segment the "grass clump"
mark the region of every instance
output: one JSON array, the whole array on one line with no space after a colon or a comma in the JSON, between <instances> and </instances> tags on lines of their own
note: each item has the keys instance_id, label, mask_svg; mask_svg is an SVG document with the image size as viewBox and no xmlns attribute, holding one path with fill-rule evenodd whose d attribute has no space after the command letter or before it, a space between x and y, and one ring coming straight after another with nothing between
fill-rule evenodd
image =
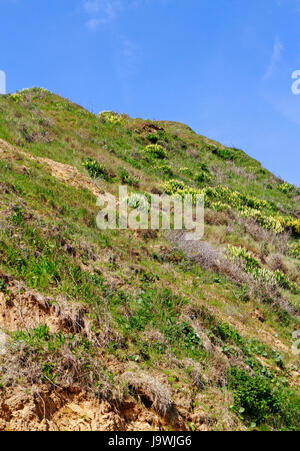
<instances>
[{"instance_id":1,"label":"grass clump","mask_svg":"<svg viewBox=\"0 0 300 451\"><path fill-rule=\"evenodd\" d=\"M166 175L170 177L172 177L174 174L173 169L169 166L171 165L163 164L159 166L158 165L158 169L164 173Z\"/></svg>"},{"instance_id":2,"label":"grass clump","mask_svg":"<svg viewBox=\"0 0 300 451\"><path fill-rule=\"evenodd\" d=\"M188 177L192 177L193 175L193 173L191 169L186 167L182 168L180 168L180 172L183 176Z\"/></svg>"},{"instance_id":3,"label":"grass clump","mask_svg":"<svg viewBox=\"0 0 300 451\"><path fill-rule=\"evenodd\" d=\"M21 226L24 225L24 213L21 207L16 206L13 213L10 217L10 221L13 225L17 226Z\"/></svg>"},{"instance_id":4,"label":"grass clump","mask_svg":"<svg viewBox=\"0 0 300 451\"><path fill-rule=\"evenodd\" d=\"M0 292L2 293L6 293L7 285L6 281L4 279L0 278Z\"/></svg>"},{"instance_id":5,"label":"grass clump","mask_svg":"<svg viewBox=\"0 0 300 451\"><path fill-rule=\"evenodd\" d=\"M118 172L121 182L130 186L137 187L139 186L140 182L138 178L133 176L129 174L129 172L126 168L122 167L120 167Z\"/></svg>"},{"instance_id":6,"label":"grass clump","mask_svg":"<svg viewBox=\"0 0 300 451\"><path fill-rule=\"evenodd\" d=\"M24 384L49 384L58 388L63 388L78 385L88 392L100 398L110 402L114 402L123 396L120 389L115 390L114 374L107 369L105 365L99 357L97 348L82 334L65 335L61 332L51 334L47 325L42 325L34 329L25 331L17 331L11 334L11 338L7 344L5 354L0 362L1 382L4 387Z\"/></svg>"}]
</instances>

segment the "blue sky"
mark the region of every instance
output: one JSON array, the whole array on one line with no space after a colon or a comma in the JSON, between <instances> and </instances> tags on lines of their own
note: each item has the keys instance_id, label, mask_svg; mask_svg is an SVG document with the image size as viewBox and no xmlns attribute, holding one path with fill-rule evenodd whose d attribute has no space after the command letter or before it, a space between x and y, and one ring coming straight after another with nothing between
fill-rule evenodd
<instances>
[{"instance_id":1,"label":"blue sky","mask_svg":"<svg viewBox=\"0 0 300 451\"><path fill-rule=\"evenodd\" d=\"M7 74L7 90L11 92L27 87L40 86L65 96L93 111L110 110L126 113L134 117L175 120L186 123L196 131L228 145L241 148L276 174L290 182L300 185L300 96L292 93L292 73L300 68L300 0L71 0L0 0L0 40L1 44L0 67Z\"/></svg>"}]
</instances>

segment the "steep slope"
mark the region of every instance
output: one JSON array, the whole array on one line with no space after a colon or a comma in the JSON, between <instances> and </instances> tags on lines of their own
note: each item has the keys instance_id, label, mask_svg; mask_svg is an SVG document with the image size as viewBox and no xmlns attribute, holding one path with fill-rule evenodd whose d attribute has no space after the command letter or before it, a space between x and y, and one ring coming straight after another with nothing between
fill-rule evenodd
<instances>
[{"instance_id":1,"label":"steep slope","mask_svg":"<svg viewBox=\"0 0 300 451\"><path fill-rule=\"evenodd\" d=\"M228 148L195 133L185 125L166 121L154 122L106 112L97 116L70 102L45 90L35 88L0 98L0 345L1 388L0 395L0 429L158 430L163 429L197 430L298 429L300 424L299 387L299 357L296 347L299 327L300 286L300 190L277 178L240 150ZM119 184L127 184L130 193L205 194L205 235L202 241L191 244L184 239L184 231L165 231L99 230L96 225L98 195L105 193L117 195Z\"/></svg>"}]
</instances>

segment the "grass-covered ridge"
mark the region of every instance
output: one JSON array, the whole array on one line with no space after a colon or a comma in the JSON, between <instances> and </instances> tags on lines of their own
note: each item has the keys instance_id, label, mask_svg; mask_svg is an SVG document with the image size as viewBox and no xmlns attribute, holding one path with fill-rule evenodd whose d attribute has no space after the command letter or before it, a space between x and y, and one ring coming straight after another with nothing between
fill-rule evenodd
<instances>
[{"instance_id":1,"label":"grass-covered ridge","mask_svg":"<svg viewBox=\"0 0 300 451\"><path fill-rule=\"evenodd\" d=\"M94 115L69 101L44 90L35 88L0 98L0 332L6 333L6 353L0 356L1 397L12 387L48 386L60 391L75 386L96 399L110 403L111 409L120 413L126 400L131 399L145 411L152 411L164 429L299 429L299 358L292 353L293 333L299 329L300 296L299 227L300 210L299 189L278 179L241 150L228 148L195 133L187 126L171 122L136 119L110 112ZM119 184L127 184L131 193L206 194L205 238L192 249L186 245L180 234L148 231L99 231L96 226L96 192L117 194ZM46 408L45 415L50 423L52 417Z\"/></svg>"}]
</instances>

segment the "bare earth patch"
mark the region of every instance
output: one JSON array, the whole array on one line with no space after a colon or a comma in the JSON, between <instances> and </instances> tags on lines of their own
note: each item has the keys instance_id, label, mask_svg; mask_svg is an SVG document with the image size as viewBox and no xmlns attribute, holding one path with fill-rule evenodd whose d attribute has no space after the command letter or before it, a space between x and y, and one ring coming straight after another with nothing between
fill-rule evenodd
<instances>
[{"instance_id":1,"label":"bare earth patch","mask_svg":"<svg viewBox=\"0 0 300 451\"><path fill-rule=\"evenodd\" d=\"M90 191L93 195L97 197L101 194L101 190L97 186L90 178L82 174L79 170L72 166L66 164L60 163L50 159L34 156L21 150L16 148L9 144L4 140L0 139L0 152L3 154L9 154L22 155L22 157L42 163L47 165L51 172L52 176L56 177L58 180L62 181L67 184L75 187L79 189L86 189Z\"/></svg>"},{"instance_id":2,"label":"bare earth patch","mask_svg":"<svg viewBox=\"0 0 300 451\"><path fill-rule=\"evenodd\" d=\"M9 332L20 330L28 330L33 329L45 324L48 326L51 333L55 333L62 331L74 333L80 331L85 327L84 311L80 305L66 303L63 299L59 299L54 302L45 296L33 290L29 290L24 284L11 278L4 276L7 281L5 293L0 292L0 329Z\"/></svg>"}]
</instances>

